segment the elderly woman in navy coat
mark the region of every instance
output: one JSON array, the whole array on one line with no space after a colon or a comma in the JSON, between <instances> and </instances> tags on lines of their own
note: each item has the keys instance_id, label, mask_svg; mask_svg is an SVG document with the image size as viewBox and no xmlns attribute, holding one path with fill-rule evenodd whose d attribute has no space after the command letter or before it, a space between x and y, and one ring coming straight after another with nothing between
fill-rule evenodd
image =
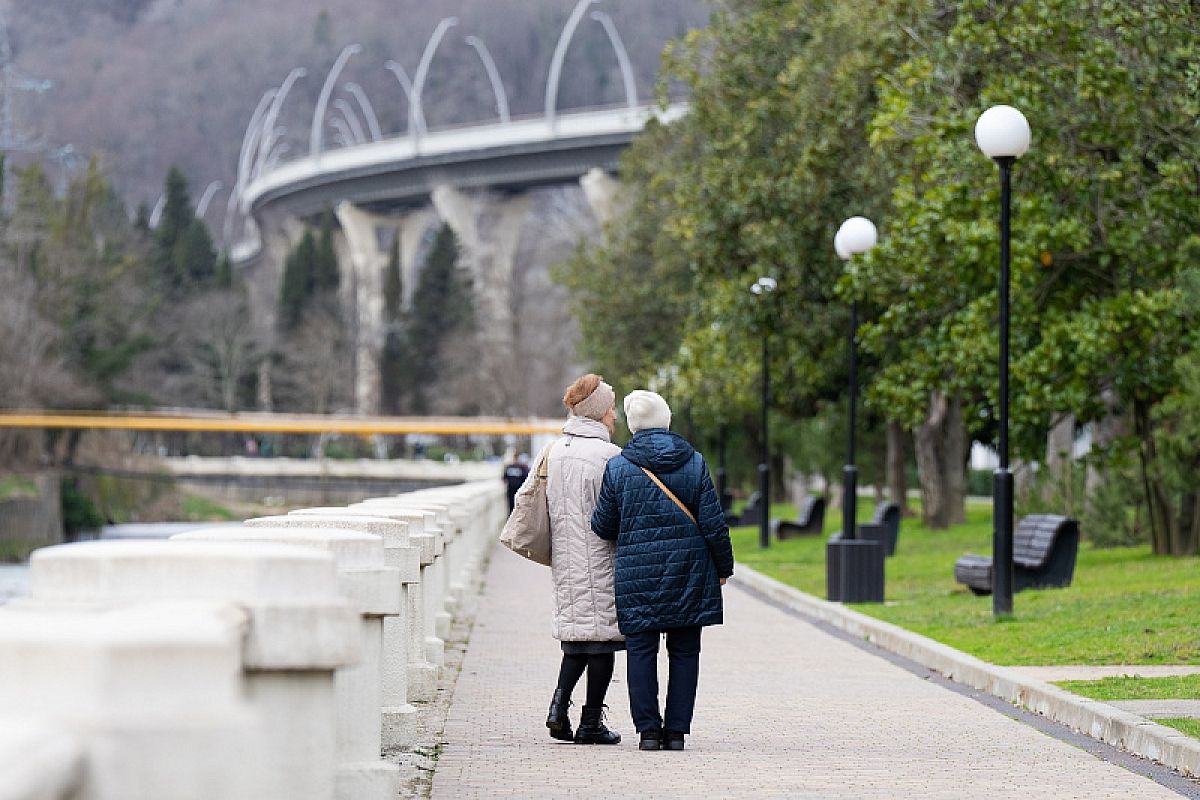
<instances>
[{"instance_id":1,"label":"elderly woman in navy coat","mask_svg":"<svg viewBox=\"0 0 1200 800\"><path fill-rule=\"evenodd\" d=\"M626 640L630 707L642 750L682 750L692 720L698 677L702 626L721 624L723 613L721 587L734 570L733 553L721 506L703 458L684 438L669 430L671 411L664 399L653 392L637 390L624 398L624 410L633 438L608 464L591 522L593 531L602 538L616 541L615 585L618 625ZM658 644L664 633L669 661L669 680L664 717L660 712L657 670ZM653 479L657 478L674 497L670 497Z\"/></svg>"}]
</instances>

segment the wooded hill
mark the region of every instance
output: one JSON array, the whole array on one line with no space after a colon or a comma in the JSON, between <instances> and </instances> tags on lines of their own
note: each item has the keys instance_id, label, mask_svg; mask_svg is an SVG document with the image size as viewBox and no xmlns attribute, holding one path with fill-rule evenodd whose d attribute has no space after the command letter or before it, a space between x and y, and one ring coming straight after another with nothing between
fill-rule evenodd
<instances>
[{"instance_id":1,"label":"wooded hill","mask_svg":"<svg viewBox=\"0 0 1200 800\"><path fill-rule=\"evenodd\" d=\"M365 49L348 63L339 83L357 81L372 100L385 132L403 132L407 113L403 92L384 64L392 58L413 74L425 44L440 18L456 15L460 21L443 42L430 69L424 105L430 127L495 117L495 104L480 58L463 40L468 34L482 37L496 61L514 116L542 110L547 72L557 38L575 0L253 0L10 0L3 3L17 69L26 77L53 82L47 90L16 92L16 131L41 149L21 158L62 156L49 167L81 174L90 155L100 153L103 168L129 206L156 202L168 167L178 163L198 195L212 179L231 186L242 136L255 104L266 89L278 85L294 66L309 69L287 101L281 120L295 138L291 152L305 148L312 111L324 77L342 47L358 41ZM652 95L663 43L706 21L709 12L703 0L607 0L596 6L612 16L630 53L641 97ZM625 99L616 59L601 26L585 17L567 57L559 97L562 108L617 103Z\"/></svg>"}]
</instances>

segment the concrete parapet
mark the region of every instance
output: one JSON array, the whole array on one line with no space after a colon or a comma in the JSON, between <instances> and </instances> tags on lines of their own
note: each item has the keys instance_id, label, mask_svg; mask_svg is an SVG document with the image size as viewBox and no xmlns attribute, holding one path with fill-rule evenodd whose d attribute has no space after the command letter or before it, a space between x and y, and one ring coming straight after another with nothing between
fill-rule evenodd
<instances>
[{"instance_id":1,"label":"concrete parapet","mask_svg":"<svg viewBox=\"0 0 1200 800\"><path fill-rule=\"evenodd\" d=\"M401 594L399 613L384 615L381 660L381 715L382 743L385 748L391 749L408 746L416 740L416 709L408 701L408 665L411 635L410 628L421 621L410 617L410 606L407 595L420 580L420 549L409 540L409 521L381 517L359 516L337 509L328 509L328 513L295 513L247 520L244 524L249 527L297 527L342 529L377 535L383 540L385 564L396 571Z\"/></svg>"},{"instance_id":2,"label":"concrete parapet","mask_svg":"<svg viewBox=\"0 0 1200 800\"><path fill-rule=\"evenodd\" d=\"M334 561L327 553L275 543L159 541L100 541L52 547L36 552L31 560L30 596L11 605L19 611L76 609L94 611L143 605L168 600L198 600L226 602L244 611L248 623L240 651L244 695L257 718L252 741L243 748L263 770L264 782L259 798L327 800L333 796L335 740L334 670L358 661L360 648L356 609L340 595ZM195 693L179 686L177 675L171 689L184 704L196 706ZM191 775L172 775L173 782L186 786ZM216 790L196 797L220 797L226 795Z\"/></svg>"},{"instance_id":3,"label":"concrete parapet","mask_svg":"<svg viewBox=\"0 0 1200 800\"><path fill-rule=\"evenodd\" d=\"M0 800L76 800L81 797L84 769L84 752L80 743L64 730L35 718L17 717L0 715L0 791Z\"/></svg>"},{"instance_id":4,"label":"concrete parapet","mask_svg":"<svg viewBox=\"0 0 1200 800\"><path fill-rule=\"evenodd\" d=\"M395 796L399 788L399 768L381 760L381 689L383 617L399 615L402 607L402 592L398 571L384 565L384 542L378 534L344 529L306 526L301 516L288 522L287 518L273 526L245 526L241 528L204 530L176 535L174 541L223 543L244 542L294 545L328 552L336 561L340 592L354 603L361 616L359 629L362 657L356 664L338 669L334 677L336 765L335 796L338 800L381 800Z\"/></svg>"},{"instance_id":5,"label":"concrete parapet","mask_svg":"<svg viewBox=\"0 0 1200 800\"><path fill-rule=\"evenodd\" d=\"M242 694L240 644L247 616L231 604L171 602L149 604L107 612L13 610L0 612L0 704L6 714L37 715L53 726L57 742L47 741L47 731L40 733L42 748L20 767L26 778L11 783L9 771L0 772L0 797L76 797L103 800L205 800L212 798L283 798L287 795L269 782L265 741ZM32 780L44 784L42 794L5 793ZM47 781L50 769L60 772L59 781Z\"/></svg>"},{"instance_id":6,"label":"concrete parapet","mask_svg":"<svg viewBox=\"0 0 1200 800\"><path fill-rule=\"evenodd\" d=\"M406 523L412 551L409 557L416 558L420 581L408 583L405 588L405 597L408 638L405 649L407 657L407 697L409 701L428 701L434 697L440 666L444 661L444 641L433 635L435 622L427 614L426 594L431 591L433 576L432 566L440 554L441 532L432 513L393 505L369 505L357 504L346 508L328 507L301 509L290 512L289 516L319 517L334 514L356 517L382 518ZM385 743L390 735L394 747L404 735L405 720L401 715L384 716Z\"/></svg>"},{"instance_id":7,"label":"concrete parapet","mask_svg":"<svg viewBox=\"0 0 1200 800\"><path fill-rule=\"evenodd\" d=\"M458 535L459 529L452 516L450 506L430 499L412 498L411 493L389 497L369 499L352 507L368 509L386 509L393 512L406 510L426 514L425 533L433 533L436 527L435 558L429 567L430 573L425 594L427 608L432 626L427 629L427 636L444 641L448 637L455 606L455 599L450 590L451 577L460 559L461 542ZM440 664L441 656L433 661Z\"/></svg>"}]
</instances>

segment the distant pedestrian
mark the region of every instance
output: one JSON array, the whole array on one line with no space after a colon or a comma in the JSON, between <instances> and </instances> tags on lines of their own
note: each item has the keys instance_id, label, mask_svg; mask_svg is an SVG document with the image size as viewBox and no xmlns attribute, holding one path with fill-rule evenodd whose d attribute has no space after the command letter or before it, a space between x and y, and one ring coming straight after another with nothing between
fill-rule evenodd
<instances>
[{"instance_id":1,"label":"distant pedestrian","mask_svg":"<svg viewBox=\"0 0 1200 800\"><path fill-rule=\"evenodd\" d=\"M515 457L513 461L504 468L502 479L506 485L508 504L510 515L514 507L516 493L529 474L529 458L527 453L521 453Z\"/></svg>"},{"instance_id":2,"label":"distant pedestrian","mask_svg":"<svg viewBox=\"0 0 1200 800\"><path fill-rule=\"evenodd\" d=\"M570 411L562 436L548 449L546 493L550 520L552 577L554 596L553 636L560 641L563 654L559 675L546 722L552 738L590 744L619 744L621 736L604 725L604 702L614 669L616 652L626 647L617 624L614 590L614 546L592 535L589 524L607 461L621 450L610 442L616 419L614 390L597 375L588 373L568 387L562 402ZM588 675L585 701L578 727L572 732L568 711L572 692L585 671Z\"/></svg>"},{"instance_id":3,"label":"distant pedestrian","mask_svg":"<svg viewBox=\"0 0 1200 800\"><path fill-rule=\"evenodd\" d=\"M616 541L616 599L619 627L626 640L630 710L643 750L682 750L691 725L697 688L702 627L723 622L722 587L734 569L731 543L720 503L703 457L681 436L670 431L671 410L663 398L652 392L637 390L623 399L628 427L634 435L623 451L608 462L591 524L598 537ZM664 717L660 712L657 667L660 638L665 637L669 663L669 679Z\"/></svg>"}]
</instances>

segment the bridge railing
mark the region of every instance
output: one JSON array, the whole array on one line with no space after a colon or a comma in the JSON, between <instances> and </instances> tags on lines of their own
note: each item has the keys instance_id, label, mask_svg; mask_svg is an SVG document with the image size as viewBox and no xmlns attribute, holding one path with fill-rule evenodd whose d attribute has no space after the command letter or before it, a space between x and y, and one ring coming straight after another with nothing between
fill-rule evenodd
<instances>
[{"instance_id":1,"label":"bridge railing","mask_svg":"<svg viewBox=\"0 0 1200 800\"><path fill-rule=\"evenodd\" d=\"M417 735L415 701L433 699L451 618L477 579L507 510L499 479L372 499L346 507L306 509L275 517L247 520L240 528L193 531L166 541L99 541L45 548L32 555L30 595L0 608L0 800L95 798L99 800L250 800L381 800L398 794L399 771L379 752L394 754L412 745Z\"/></svg>"}]
</instances>

